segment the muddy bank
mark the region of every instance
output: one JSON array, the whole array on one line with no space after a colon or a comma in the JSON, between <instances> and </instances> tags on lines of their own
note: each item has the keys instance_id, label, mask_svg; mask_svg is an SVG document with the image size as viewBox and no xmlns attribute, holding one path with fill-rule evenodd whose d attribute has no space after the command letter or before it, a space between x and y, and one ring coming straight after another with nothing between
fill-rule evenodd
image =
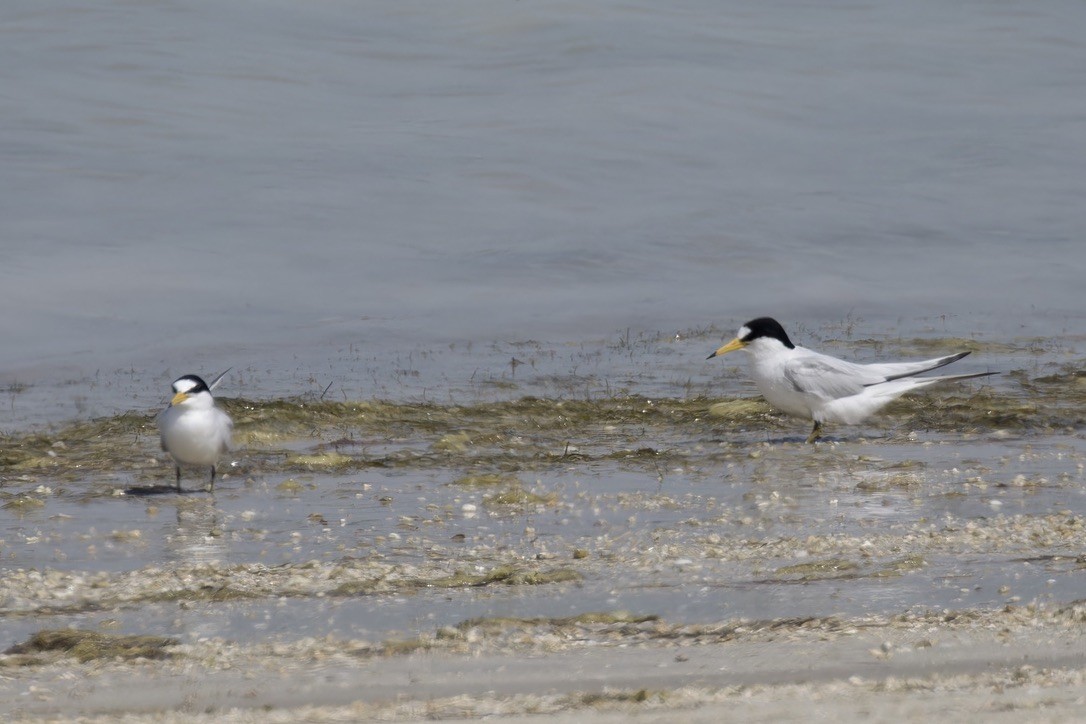
<instances>
[{"instance_id":1,"label":"muddy bank","mask_svg":"<svg viewBox=\"0 0 1086 724\"><path fill-rule=\"evenodd\" d=\"M588 393L581 376L493 379L497 395L458 401L223 398L237 425L237 445L212 496L196 480L179 496L158 444L152 414L136 412L21 431L0 438L0 619L4 623L2 711L24 717L131 714L147 720L420 718L545 713L555 717L664 716L678 706L696 717L743 709L756 719L793 715L812 697L843 715L863 713L864 702L901 713L1037 711L1081 698L1081 636L1086 515L1086 444L1081 431L1086 389L1068 354L1039 351L1036 360L979 383L950 386L900 401L865 425L828 430L827 442L805 446L806 425L776 415L756 396L737 391L739 371L724 368L726 395L647 395L606 389L599 379ZM841 341L855 357L876 354L871 342ZM658 361L625 349L636 367ZM529 388L562 392L554 397L523 394Z\"/></svg>"}]
</instances>

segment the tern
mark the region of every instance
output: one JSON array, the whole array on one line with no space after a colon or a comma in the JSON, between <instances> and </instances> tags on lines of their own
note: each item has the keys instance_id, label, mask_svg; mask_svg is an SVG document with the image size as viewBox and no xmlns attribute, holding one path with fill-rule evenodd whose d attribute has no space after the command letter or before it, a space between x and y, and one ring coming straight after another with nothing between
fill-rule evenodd
<instances>
[{"instance_id":1,"label":"tern","mask_svg":"<svg viewBox=\"0 0 1086 724\"><path fill-rule=\"evenodd\" d=\"M814 427L806 442L813 443L819 438L824 423L858 424L903 394L937 383L987 376L996 373L992 372L926 377L915 376L950 364L971 353L966 351L924 361L864 364L852 363L793 344L781 324L771 317L761 317L746 323L739 329L735 338L709 355L709 359L737 350L744 350L750 357L750 371L756 385L768 403L778 410L789 415L814 421Z\"/></svg>"},{"instance_id":2,"label":"tern","mask_svg":"<svg viewBox=\"0 0 1086 724\"><path fill-rule=\"evenodd\" d=\"M205 489L208 493L213 491L217 462L229 448L231 443L232 420L227 414L216 406L211 392L230 369L219 375L209 386L198 375L184 375L173 382L172 387L174 394L168 407L159 414L158 420L162 449L170 454L175 463L177 492L181 492L181 466L199 466L210 469L210 479Z\"/></svg>"}]
</instances>

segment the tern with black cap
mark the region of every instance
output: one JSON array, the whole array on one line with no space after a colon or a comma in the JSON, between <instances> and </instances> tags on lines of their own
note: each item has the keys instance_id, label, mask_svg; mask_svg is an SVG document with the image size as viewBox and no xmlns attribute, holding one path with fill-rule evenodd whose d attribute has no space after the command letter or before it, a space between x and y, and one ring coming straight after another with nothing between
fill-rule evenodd
<instances>
[{"instance_id":1,"label":"tern with black cap","mask_svg":"<svg viewBox=\"0 0 1086 724\"><path fill-rule=\"evenodd\" d=\"M950 364L968 355L969 351L922 361L861 364L846 361L793 344L781 324L771 317L761 317L746 323L739 329L735 338L709 355L709 359L740 349L749 355L751 376L767 402L776 409L791 416L813 420L814 427L806 442L812 443L819 437L824 423L858 424L903 394L941 382L982 377L997 373L992 372L926 377L915 376Z\"/></svg>"},{"instance_id":2,"label":"tern with black cap","mask_svg":"<svg viewBox=\"0 0 1086 724\"><path fill-rule=\"evenodd\" d=\"M216 406L211 392L229 370L221 373L209 386L198 375L184 375L173 382L172 387L174 394L168 407L159 414L158 419L162 449L170 454L175 462L177 491L181 492L181 466L210 468L210 478L205 490L212 493L215 480L217 462L231 445L232 420L227 414Z\"/></svg>"}]
</instances>

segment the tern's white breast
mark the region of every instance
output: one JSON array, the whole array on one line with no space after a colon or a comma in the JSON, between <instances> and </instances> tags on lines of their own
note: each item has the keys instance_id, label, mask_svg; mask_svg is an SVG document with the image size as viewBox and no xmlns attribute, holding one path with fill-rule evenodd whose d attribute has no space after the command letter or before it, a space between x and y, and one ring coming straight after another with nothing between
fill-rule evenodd
<instances>
[{"instance_id":1,"label":"tern's white breast","mask_svg":"<svg viewBox=\"0 0 1086 724\"><path fill-rule=\"evenodd\" d=\"M784 373L784 365L788 358L784 353L764 356L751 356L751 375L757 387L768 403L776 409L792 416L809 419L813 418L813 407L818 401L797 389Z\"/></svg>"},{"instance_id":2,"label":"tern's white breast","mask_svg":"<svg viewBox=\"0 0 1086 724\"><path fill-rule=\"evenodd\" d=\"M160 426L163 445L178 463L193 465L214 465L230 445L230 418L218 408L187 409L182 404L165 409L160 419Z\"/></svg>"}]
</instances>

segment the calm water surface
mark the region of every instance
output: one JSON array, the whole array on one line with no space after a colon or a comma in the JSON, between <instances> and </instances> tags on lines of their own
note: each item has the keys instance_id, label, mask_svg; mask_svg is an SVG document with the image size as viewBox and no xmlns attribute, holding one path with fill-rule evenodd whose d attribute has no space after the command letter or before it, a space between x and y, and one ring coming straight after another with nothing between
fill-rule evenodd
<instances>
[{"instance_id":1,"label":"calm water surface","mask_svg":"<svg viewBox=\"0 0 1086 724\"><path fill-rule=\"evenodd\" d=\"M842 5L790 2L757 9L741 3L510 3L207 3L42 3L16 0L0 8L0 129L3 314L0 386L66 386L59 405L42 398L10 410L3 427L157 405L173 375L233 367L261 371L231 384L252 397L303 392L306 370L359 396L383 393L397 357L454 343L535 340L569 343L721 325L726 334L750 317L767 313L814 330L856 316L866 322L860 333L929 331L921 320L950 319L935 332L958 337L1053 336L1082 329L1086 173L1085 8L1079 3L865 3ZM351 355L377 366L377 385L344 362Z\"/></svg>"}]
</instances>

